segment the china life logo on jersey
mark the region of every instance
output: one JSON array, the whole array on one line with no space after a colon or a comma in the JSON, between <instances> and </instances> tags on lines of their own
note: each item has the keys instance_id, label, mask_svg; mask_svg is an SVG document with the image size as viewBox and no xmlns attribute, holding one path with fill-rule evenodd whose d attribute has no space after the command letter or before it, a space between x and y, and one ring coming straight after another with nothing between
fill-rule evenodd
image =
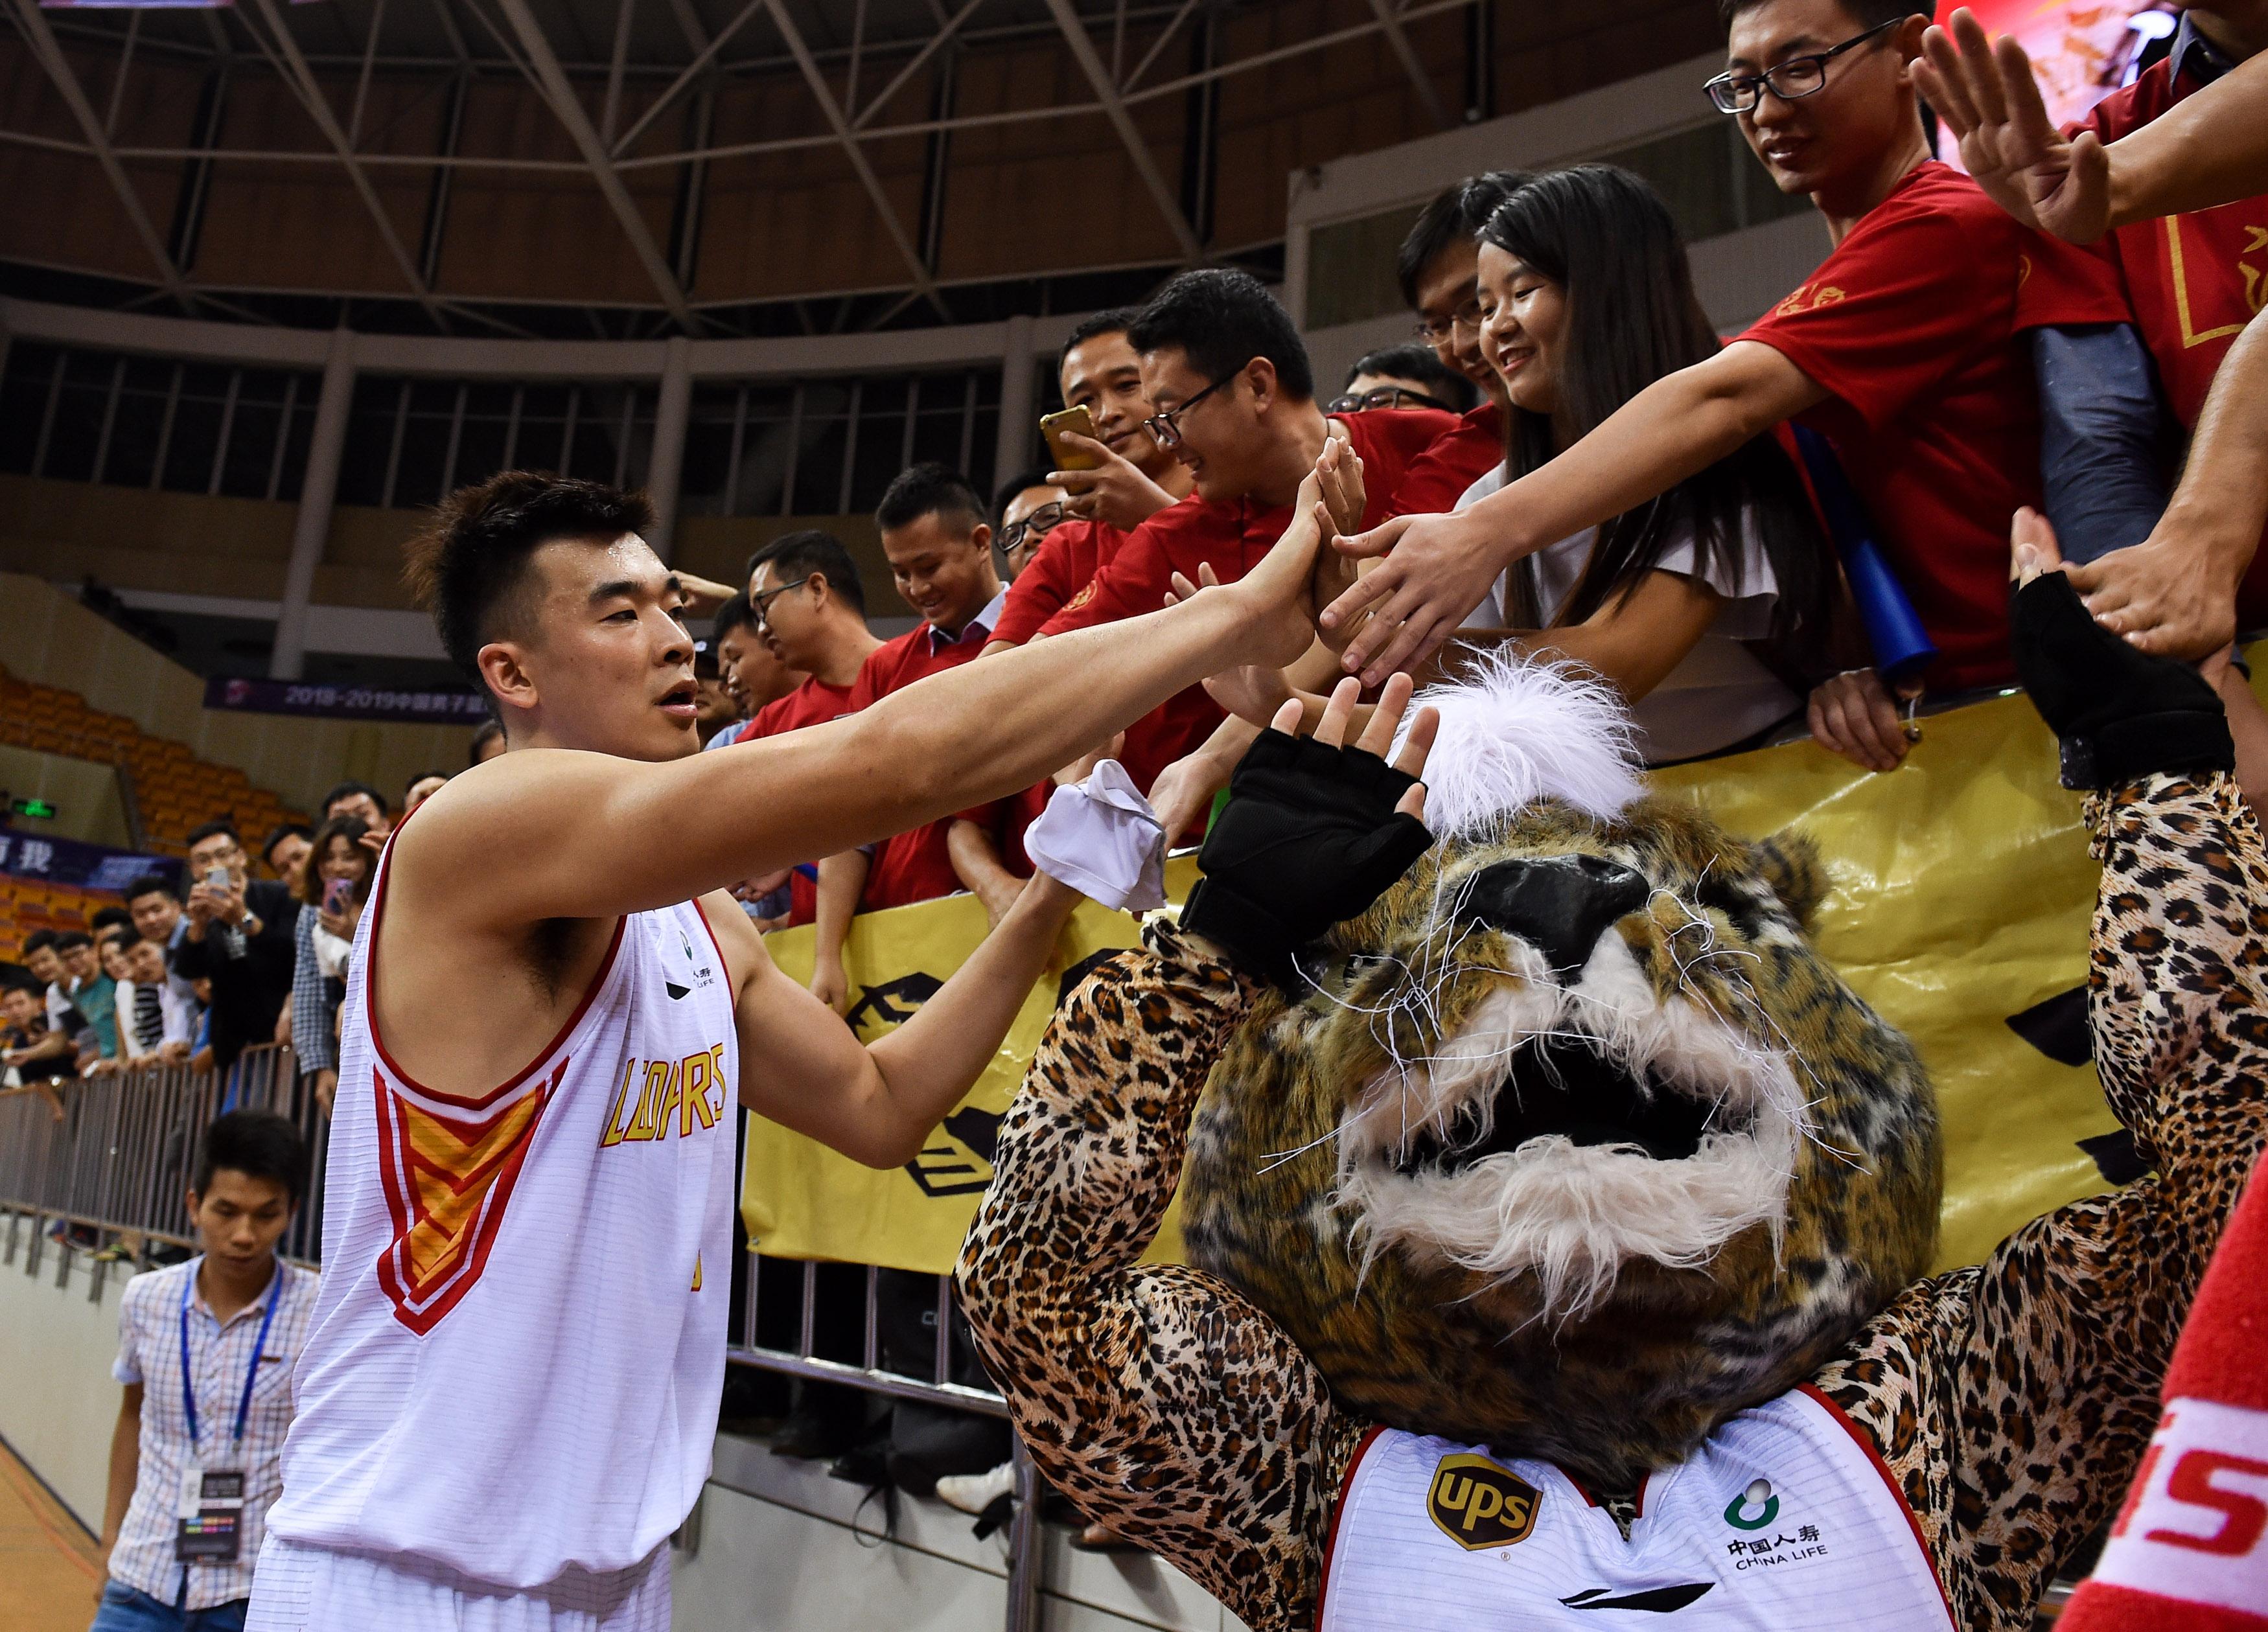
<instances>
[{"instance_id":1,"label":"china life logo on jersey","mask_svg":"<svg viewBox=\"0 0 2268 1632\"><path fill-rule=\"evenodd\" d=\"M715 968L698 956L689 934L680 924L676 929L677 944L683 961L678 974L684 975L683 983L665 973L664 987L672 1001L681 1001L696 989L704 989L716 984L718 978Z\"/></svg>"}]
</instances>

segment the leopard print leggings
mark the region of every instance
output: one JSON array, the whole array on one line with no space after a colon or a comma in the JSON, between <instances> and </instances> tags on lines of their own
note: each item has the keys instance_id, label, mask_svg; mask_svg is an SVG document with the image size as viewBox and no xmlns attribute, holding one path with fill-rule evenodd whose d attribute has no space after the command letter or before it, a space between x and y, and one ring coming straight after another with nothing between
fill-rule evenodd
<instances>
[{"instance_id":1,"label":"leopard print leggings","mask_svg":"<svg viewBox=\"0 0 2268 1632\"><path fill-rule=\"evenodd\" d=\"M2158 1173L2125 1189L2062 1208L2015 1232L1984 1265L1916 1283L1882 1312L1817 1380L1876 1442L1914 1510L1960 1626L2019 1629L2056 1566L2117 1503L2153 1428L2159 1382L2196 1283L2268 1125L2268 856L2232 779L2156 776L2090 802L2088 819L2103 874L2089 974L2097 1065L2113 1111L2156 1156ZM977 1342L1038 1467L1081 1508L1185 1570L1257 1632L1312 1625L1337 1488L1366 1422L1337 1411L1318 1371L1263 1312L1218 1281L1187 1268L1137 1264L1164 1215L1205 1077L1253 989L1197 943L1153 925L1145 952L1123 955L1084 983L1056 1018L1003 1129L995 1180L963 1248L957 1278Z\"/></svg>"}]
</instances>

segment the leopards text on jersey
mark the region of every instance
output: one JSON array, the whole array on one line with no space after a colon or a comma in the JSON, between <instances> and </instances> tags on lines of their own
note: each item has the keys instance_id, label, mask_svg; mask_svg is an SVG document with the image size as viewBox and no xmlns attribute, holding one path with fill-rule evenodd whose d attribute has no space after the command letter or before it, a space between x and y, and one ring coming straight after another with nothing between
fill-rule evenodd
<instances>
[{"instance_id":1,"label":"leopards text on jersey","mask_svg":"<svg viewBox=\"0 0 2268 1632\"><path fill-rule=\"evenodd\" d=\"M388 844L356 944L327 1168L321 1292L298 1370L298 1413L284 1453L284 1495L269 1524L290 1543L430 1561L478 1581L530 1590L571 1569L602 1573L640 1564L684 1520L706 1478L718 1408L726 1331L738 1065L731 989L724 959L696 904L627 915L581 1004L543 1053L508 1083L480 1095L445 1094L416 1083L390 1058L374 1020L375 949L394 845Z\"/></svg>"},{"instance_id":2,"label":"leopards text on jersey","mask_svg":"<svg viewBox=\"0 0 2268 1632\"><path fill-rule=\"evenodd\" d=\"M1952 1632L1951 1615L1907 1509L1869 1447L1825 1400L1804 1386L1727 1420L1684 1462L1648 1477L1630 1536L1552 1463L1527 1459L1498 1460L1477 1448L1388 1430L1372 1435L1351 1469L1335 1524L1319 1618L1322 1632L1575 1632L1657 1621L1681 1632L1723 1632L1763 1627L1835 1627L1841 1632Z\"/></svg>"}]
</instances>

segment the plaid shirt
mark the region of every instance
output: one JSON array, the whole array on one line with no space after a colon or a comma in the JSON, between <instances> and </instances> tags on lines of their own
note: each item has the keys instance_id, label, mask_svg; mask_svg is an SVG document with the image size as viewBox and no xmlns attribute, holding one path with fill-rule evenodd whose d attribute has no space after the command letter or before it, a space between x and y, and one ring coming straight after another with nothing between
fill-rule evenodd
<instances>
[{"instance_id":1,"label":"plaid shirt","mask_svg":"<svg viewBox=\"0 0 2268 1632\"><path fill-rule=\"evenodd\" d=\"M291 1003L293 1051L302 1075L336 1067L336 1041L333 1032L334 1015L314 948L313 933L320 921L315 908L302 904L294 929L295 950Z\"/></svg>"},{"instance_id":2,"label":"plaid shirt","mask_svg":"<svg viewBox=\"0 0 2268 1632\"><path fill-rule=\"evenodd\" d=\"M136 1489L109 1561L110 1577L172 1605L188 1570L187 1609L195 1611L248 1598L269 1507L281 1492L280 1458L292 1415L293 1371L313 1310L319 1276L278 1260L284 1283L254 1386L241 1452L247 1500L239 1557L235 1562L182 1564L174 1559L175 1511L184 1470L192 1456L182 1393L181 1299L202 1261L199 1259L137 1276L128 1284L121 1303L121 1349L112 1373L122 1384L144 1384ZM203 1466L237 1465L231 1435L269 1294L265 1293L224 1324L217 1321L200 1296L193 1295L188 1312L188 1341Z\"/></svg>"}]
</instances>

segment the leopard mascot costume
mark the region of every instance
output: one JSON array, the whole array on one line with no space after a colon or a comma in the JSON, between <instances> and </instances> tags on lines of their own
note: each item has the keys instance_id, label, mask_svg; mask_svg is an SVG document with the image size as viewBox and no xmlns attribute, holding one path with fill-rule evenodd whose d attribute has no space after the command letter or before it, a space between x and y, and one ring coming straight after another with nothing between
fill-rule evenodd
<instances>
[{"instance_id":1,"label":"leopard mascot costume","mask_svg":"<svg viewBox=\"0 0 2268 1632\"><path fill-rule=\"evenodd\" d=\"M1580 686L1534 669L1447 689L1427 805L1439 845L1396 833L1395 774L1377 757L1268 733L1239 772L1188 909L1085 981L1057 1014L1002 1132L996 1175L957 1267L962 1305L1036 1465L1086 1512L1178 1565L1258 1632L1656 1625L2024 1628L2058 1563L2113 1511L2151 1434L2162 1370L2198 1278L2268 1127L2268 854L2235 783L2220 702L2192 671L2139 654L2097 629L2058 573L2014 597L2015 651L2029 694L2059 738L2102 871L2088 980L2095 1061L2111 1107L2155 1165L2148 1178L2033 1220L1978 1266L1926 1278L1941 1180L1935 1104L1914 1053L1813 951L1803 930L1819 871L1800 845L1743 843L1640 788L1613 707ZM1187 1158L1188 1268L1140 1266Z\"/></svg>"}]
</instances>

